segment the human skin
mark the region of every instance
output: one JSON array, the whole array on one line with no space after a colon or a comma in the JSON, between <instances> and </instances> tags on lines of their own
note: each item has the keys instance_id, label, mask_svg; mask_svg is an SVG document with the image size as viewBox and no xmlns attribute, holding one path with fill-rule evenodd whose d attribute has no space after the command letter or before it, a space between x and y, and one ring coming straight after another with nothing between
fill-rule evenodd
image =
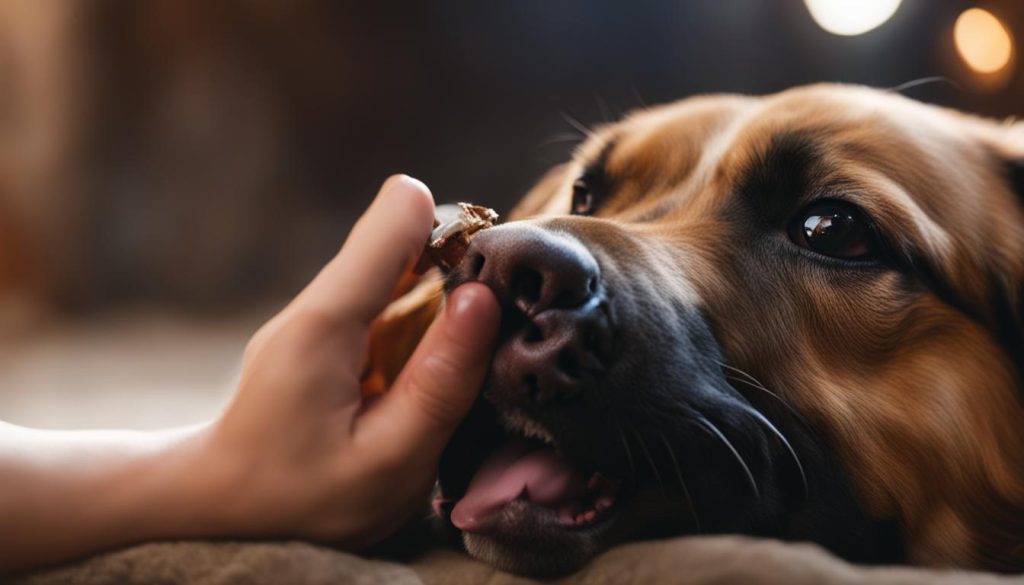
<instances>
[{"instance_id":1,"label":"human skin","mask_svg":"<svg viewBox=\"0 0 1024 585\"><path fill-rule=\"evenodd\" d=\"M386 305L403 272L418 258L431 230L435 207L430 193L421 182L401 175L390 178L351 232L343 248L286 308L259 329L245 348L241 379L233 399L214 422L164 431L56 431L29 429L0 422L0 574L62 562L111 548L149 540L212 537L294 537L328 541L355 551L384 539L420 510L435 478L438 457L450 436L475 399L492 353L501 312L493 295L484 285L468 284L455 291L389 392L372 404L363 403L359 381L371 322Z\"/></svg>"}]
</instances>

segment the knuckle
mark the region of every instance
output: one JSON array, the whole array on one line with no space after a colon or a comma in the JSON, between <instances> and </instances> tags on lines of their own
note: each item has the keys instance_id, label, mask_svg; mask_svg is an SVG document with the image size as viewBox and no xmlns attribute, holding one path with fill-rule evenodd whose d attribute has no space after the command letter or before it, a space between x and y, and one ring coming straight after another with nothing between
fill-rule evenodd
<instances>
[{"instance_id":1,"label":"knuckle","mask_svg":"<svg viewBox=\"0 0 1024 585\"><path fill-rule=\"evenodd\" d=\"M247 361L255 359L269 343L273 336L271 328L275 321L270 321L262 326L250 337L245 346L243 352L243 359Z\"/></svg>"},{"instance_id":2,"label":"knuckle","mask_svg":"<svg viewBox=\"0 0 1024 585\"><path fill-rule=\"evenodd\" d=\"M245 364L263 363L265 376L274 373L275 369L267 366L274 364L282 366L294 381L304 377L314 378L328 374L335 375L335 368L325 368L323 364L345 365L345 355L360 355L364 349L365 341L359 329L330 313L319 309L303 309L282 313L260 328L247 342L243 356ZM296 368L300 364L317 367Z\"/></svg>"},{"instance_id":3,"label":"knuckle","mask_svg":"<svg viewBox=\"0 0 1024 585\"><path fill-rule=\"evenodd\" d=\"M303 308L290 315L286 326L290 333L301 340L322 338L326 336L332 328L336 328L335 317L318 308Z\"/></svg>"},{"instance_id":4,"label":"knuckle","mask_svg":"<svg viewBox=\"0 0 1024 585\"><path fill-rule=\"evenodd\" d=\"M278 336L283 344L287 345L289 351L300 356L317 353L326 348L334 349L339 344L351 344L360 337L358 335L363 329L330 312L317 308L297 310L289 316Z\"/></svg>"},{"instance_id":5,"label":"knuckle","mask_svg":"<svg viewBox=\"0 0 1024 585\"><path fill-rule=\"evenodd\" d=\"M243 358L247 361L251 360L260 353L261 348L265 345L265 335L261 334L262 329L256 332L248 341L245 346L243 352Z\"/></svg>"}]
</instances>

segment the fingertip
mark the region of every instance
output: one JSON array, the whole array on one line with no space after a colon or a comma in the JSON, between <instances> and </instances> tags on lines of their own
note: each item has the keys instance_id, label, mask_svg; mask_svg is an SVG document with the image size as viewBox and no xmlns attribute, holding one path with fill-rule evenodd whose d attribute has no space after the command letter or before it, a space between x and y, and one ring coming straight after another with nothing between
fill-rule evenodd
<instances>
[{"instance_id":1,"label":"fingertip","mask_svg":"<svg viewBox=\"0 0 1024 585\"><path fill-rule=\"evenodd\" d=\"M431 191L422 181L409 175L402 173L391 175L388 180L393 180L411 189L425 194L431 197Z\"/></svg>"},{"instance_id":2,"label":"fingertip","mask_svg":"<svg viewBox=\"0 0 1024 585\"><path fill-rule=\"evenodd\" d=\"M485 285L475 282L464 284L455 289L448 297L446 308L446 316L451 322L452 326L458 329L470 329L474 333L493 337L496 333L500 318L501 310L497 299L492 291Z\"/></svg>"},{"instance_id":3,"label":"fingertip","mask_svg":"<svg viewBox=\"0 0 1024 585\"><path fill-rule=\"evenodd\" d=\"M422 181L405 174L393 174L383 184L379 193L379 198L388 200L389 206L393 205L408 206L414 211L416 216L427 216L433 221L435 204L431 191Z\"/></svg>"},{"instance_id":4,"label":"fingertip","mask_svg":"<svg viewBox=\"0 0 1024 585\"><path fill-rule=\"evenodd\" d=\"M439 453L458 424L472 406L488 369L498 334L501 311L497 298L489 288L479 283L469 283L456 288L449 296L443 316L433 323L393 386L383 398L380 407L366 413L361 423L363 437L379 437L387 435L399 450L431 457Z\"/></svg>"},{"instance_id":5,"label":"fingertip","mask_svg":"<svg viewBox=\"0 0 1024 585\"><path fill-rule=\"evenodd\" d=\"M435 208L433 198L429 189L423 182L404 174L394 174L383 183L370 212L366 214L375 231L393 233L393 242L392 249L406 250L411 257L417 257L433 228L435 216Z\"/></svg>"}]
</instances>

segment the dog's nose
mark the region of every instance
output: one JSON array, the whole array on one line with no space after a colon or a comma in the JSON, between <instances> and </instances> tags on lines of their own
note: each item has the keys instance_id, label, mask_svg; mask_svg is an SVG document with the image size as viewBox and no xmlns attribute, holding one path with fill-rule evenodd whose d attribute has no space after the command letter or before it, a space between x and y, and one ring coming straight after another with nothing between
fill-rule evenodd
<instances>
[{"instance_id":1,"label":"dog's nose","mask_svg":"<svg viewBox=\"0 0 1024 585\"><path fill-rule=\"evenodd\" d=\"M480 233L473 241L462 264L466 278L487 284L514 314L505 314L507 337L496 352L493 365L498 399L515 405L542 404L575 396L591 377L598 375L605 367L611 334L609 307L604 295L600 269L595 258L580 241L569 235L544 229L530 224L511 224Z\"/></svg>"},{"instance_id":2,"label":"dog's nose","mask_svg":"<svg viewBox=\"0 0 1024 585\"><path fill-rule=\"evenodd\" d=\"M470 271L469 277L489 285L503 299L513 304L526 315L534 316L550 309L573 309L584 305L598 290L600 276L598 265L592 254L575 238L527 224L505 226L480 233L473 241L463 263Z\"/></svg>"}]
</instances>

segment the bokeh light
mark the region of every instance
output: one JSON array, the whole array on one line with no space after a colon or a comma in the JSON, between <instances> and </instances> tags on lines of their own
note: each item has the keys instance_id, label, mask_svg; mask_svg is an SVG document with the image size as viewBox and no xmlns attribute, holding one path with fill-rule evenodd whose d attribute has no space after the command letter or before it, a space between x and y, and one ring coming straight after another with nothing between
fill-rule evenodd
<instances>
[{"instance_id":1,"label":"bokeh light","mask_svg":"<svg viewBox=\"0 0 1024 585\"><path fill-rule=\"evenodd\" d=\"M825 30L836 35L851 36L863 34L878 27L891 18L900 5L902 0L805 0L808 9L815 22Z\"/></svg>"},{"instance_id":2,"label":"bokeh light","mask_svg":"<svg viewBox=\"0 0 1024 585\"><path fill-rule=\"evenodd\" d=\"M954 40L956 48L961 57L972 70L984 74L996 73L1006 67L1011 61L1013 54L1013 40L1009 31L997 17L985 10L978 8L973 8L961 13L954 26Z\"/></svg>"}]
</instances>

